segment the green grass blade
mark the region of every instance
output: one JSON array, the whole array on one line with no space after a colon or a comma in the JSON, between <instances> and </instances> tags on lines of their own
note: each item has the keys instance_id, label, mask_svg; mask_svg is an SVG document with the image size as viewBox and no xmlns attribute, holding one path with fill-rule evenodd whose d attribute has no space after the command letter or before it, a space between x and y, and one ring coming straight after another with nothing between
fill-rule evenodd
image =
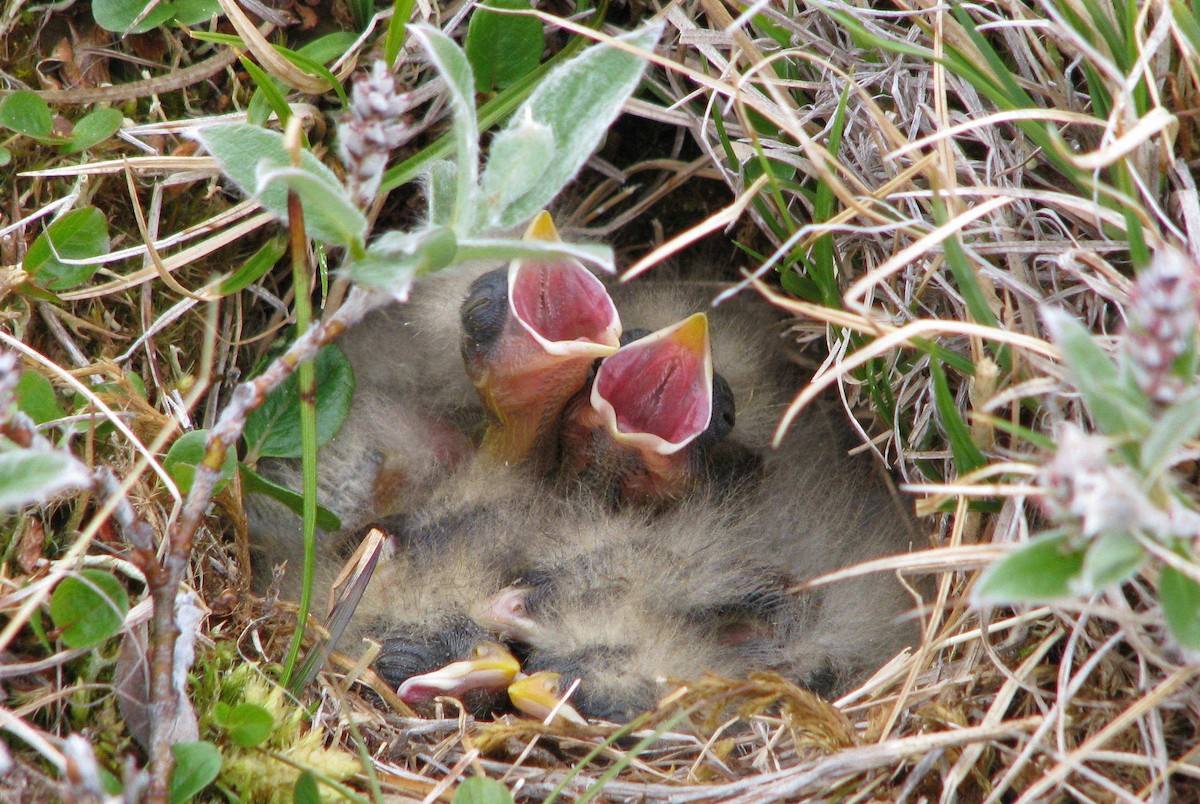
<instances>
[{"instance_id":1,"label":"green grass blade","mask_svg":"<svg viewBox=\"0 0 1200 804\"><path fill-rule=\"evenodd\" d=\"M388 65L394 65L407 35L407 24L412 15L415 0L394 0L392 17L389 22L384 44L385 59Z\"/></svg>"},{"instance_id":2,"label":"green grass blade","mask_svg":"<svg viewBox=\"0 0 1200 804\"><path fill-rule=\"evenodd\" d=\"M820 236L812 247L809 275L820 288L822 302L829 307L841 309L841 295L837 282L834 258L833 233ZM814 223L827 221L834 216L836 196L828 181L822 179L818 181L815 195L813 217ZM827 152L835 156L840 149L846 118L846 113L851 85L847 84L842 93L832 123L827 146Z\"/></svg>"},{"instance_id":3,"label":"green grass blade","mask_svg":"<svg viewBox=\"0 0 1200 804\"><path fill-rule=\"evenodd\" d=\"M291 115L290 107L275 81L266 71L246 56L242 56L239 61L255 82L257 86L256 92L262 93L263 97L277 117L281 126L285 126Z\"/></svg>"},{"instance_id":4,"label":"green grass blade","mask_svg":"<svg viewBox=\"0 0 1200 804\"><path fill-rule=\"evenodd\" d=\"M954 398L950 391L944 368L938 360L931 359L930 366L933 385L935 403L943 429L949 442L954 458L955 467L959 475L965 474L987 464L987 459L972 440L969 427L962 418Z\"/></svg>"}]
</instances>

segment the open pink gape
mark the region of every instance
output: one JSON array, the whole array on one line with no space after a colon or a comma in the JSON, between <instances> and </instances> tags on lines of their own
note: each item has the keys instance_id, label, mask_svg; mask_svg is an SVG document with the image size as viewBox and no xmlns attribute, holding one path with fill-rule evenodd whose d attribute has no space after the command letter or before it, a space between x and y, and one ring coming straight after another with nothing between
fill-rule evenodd
<instances>
[{"instance_id":1,"label":"open pink gape","mask_svg":"<svg viewBox=\"0 0 1200 804\"><path fill-rule=\"evenodd\" d=\"M577 261L569 258L544 257L513 260L507 268L507 305L502 332L486 355L468 361L468 370L492 416L480 449L485 455L509 464L527 464L536 472L545 471L555 451L555 438L564 405L585 386L594 361L618 350L621 328L618 313L602 282ZM556 243L558 239L548 216L541 216L532 224L524 239Z\"/></svg>"},{"instance_id":2,"label":"open pink gape","mask_svg":"<svg viewBox=\"0 0 1200 804\"><path fill-rule=\"evenodd\" d=\"M583 342L609 346L613 341L616 315L607 291L599 280L580 266L554 261L529 260L521 263L518 268L510 273L510 304L517 319L526 330L553 353L556 344Z\"/></svg>"},{"instance_id":3,"label":"open pink gape","mask_svg":"<svg viewBox=\"0 0 1200 804\"><path fill-rule=\"evenodd\" d=\"M667 443L659 451L681 448L706 430L712 415L712 372L706 320L701 313L675 325L658 331L625 346L604 360L597 373L593 389L594 404L601 409L600 399L611 407L618 434L649 433Z\"/></svg>"}]
</instances>

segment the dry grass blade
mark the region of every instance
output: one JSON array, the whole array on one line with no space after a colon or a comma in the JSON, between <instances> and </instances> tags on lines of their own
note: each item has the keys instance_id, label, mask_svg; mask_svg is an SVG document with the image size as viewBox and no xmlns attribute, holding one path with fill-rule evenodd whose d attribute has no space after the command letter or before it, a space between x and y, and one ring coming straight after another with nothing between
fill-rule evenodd
<instances>
[{"instance_id":1,"label":"dry grass blade","mask_svg":"<svg viewBox=\"0 0 1200 804\"><path fill-rule=\"evenodd\" d=\"M628 281L699 240L734 223L743 213L746 208L767 183L766 177L762 177L740 194L735 202L719 212L709 216L701 223L681 233L653 250L629 267L621 276L621 282Z\"/></svg>"},{"instance_id":2,"label":"dry grass blade","mask_svg":"<svg viewBox=\"0 0 1200 804\"><path fill-rule=\"evenodd\" d=\"M292 88L308 94L319 95L329 90L330 86L323 79L310 75L294 65L276 51L249 19L234 0L219 0L221 7L243 40L262 66L274 77Z\"/></svg>"}]
</instances>

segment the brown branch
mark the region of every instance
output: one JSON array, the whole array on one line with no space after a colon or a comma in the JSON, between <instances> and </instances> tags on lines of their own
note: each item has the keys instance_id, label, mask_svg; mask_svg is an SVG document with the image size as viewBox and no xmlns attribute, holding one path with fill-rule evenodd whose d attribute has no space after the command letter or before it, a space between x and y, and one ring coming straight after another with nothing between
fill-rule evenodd
<instances>
[{"instance_id":1,"label":"brown branch","mask_svg":"<svg viewBox=\"0 0 1200 804\"><path fill-rule=\"evenodd\" d=\"M235 449L249 413L261 404L269 392L284 382L302 361L312 359L318 351L372 310L391 300L387 295L355 288L344 303L326 322L314 324L260 375L239 385L208 437L204 459L198 466L180 517L168 531L169 543L162 574L151 580L151 573L147 571L147 581L154 604L154 633L151 645L151 778L147 796L148 802L166 802L169 797L169 778L174 765L170 736L178 705L172 679L175 644L180 632L175 620L175 599L189 562L195 536L220 475L220 469L229 451Z\"/></svg>"},{"instance_id":2,"label":"brown branch","mask_svg":"<svg viewBox=\"0 0 1200 804\"><path fill-rule=\"evenodd\" d=\"M36 93L48 102L71 105L81 105L102 102L123 102L149 96L177 91L210 78L227 68L238 59L238 52L230 48L192 66L179 70L174 70L162 76L103 87L49 90L41 90Z\"/></svg>"},{"instance_id":3,"label":"brown branch","mask_svg":"<svg viewBox=\"0 0 1200 804\"><path fill-rule=\"evenodd\" d=\"M38 95L48 102L71 105L81 105L102 102L122 102L177 91L213 77L233 64L241 56L237 48L229 47L203 61L182 69L170 69L165 75L104 87L46 90L36 91ZM278 26L265 22L258 30L265 38Z\"/></svg>"}]
</instances>

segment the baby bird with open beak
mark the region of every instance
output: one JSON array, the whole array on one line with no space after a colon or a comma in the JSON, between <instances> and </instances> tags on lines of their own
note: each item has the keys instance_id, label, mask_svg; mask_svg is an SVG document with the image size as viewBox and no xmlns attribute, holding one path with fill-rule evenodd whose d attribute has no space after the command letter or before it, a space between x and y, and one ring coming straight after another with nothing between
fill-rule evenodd
<instances>
[{"instance_id":1,"label":"baby bird with open beak","mask_svg":"<svg viewBox=\"0 0 1200 804\"><path fill-rule=\"evenodd\" d=\"M791 393L801 382L781 342L769 332L772 311L749 298L711 312L716 367L727 374L739 405L737 422L725 440L708 449L722 482L695 484L671 506L650 511L611 508L576 530L576 538L543 553L542 565L520 583L501 590L484 609L480 622L529 648L525 672L557 671L565 684L581 681L572 702L586 715L623 719L650 705L666 690L663 679L691 679L706 671L735 676L754 670L775 670L826 695L840 693L918 638L912 596L893 575L873 574L801 592L794 589L804 581L839 568L910 549L917 538L909 509L896 498L885 476L868 455L851 456L852 431L832 408L815 404L793 427L778 450L769 448L774 427ZM626 320L637 321L677 315L679 307L694 303L695 289L643 287L614 292Z\"/></svg>"},{"instance_id":2,"label":"baby bird with open beak","mask_svg":"<svg viewBox=\"0 0 1200 804\"><path fill-rule=\"evenodd\" d=\"M713 309L710 301L726 287L714 282L641 282L609 287L624 321L636 327L623 334L621 350L601 362L588 389L569 403L563 417L559 477L567 483L589 486L621 504L669 505L698 484L724 487L738 478L760 473L764 455L770 450L775 427L799 378L779 337L781 316L758 297L736 297Z\"/></svg>"},{"instance_id":3,"label":"baby bird with open beak","mask_svg":"<svg viewBox=\"0 0 1200 804\"><path fill-rule=\"evenodd\" d=\"M800 381L783 334L785 326L781 313L760 297L747 291L713 307L713 299L729 287L725 283L706 281L641 281L611 285L609 292L627 326L641 328L641 332L659 332L677 325L700 311L705 314L713 377L722 377L736 404L736 420L728 434L728 439L756 452L769 448L780 416Z\"/></svg>"},{"instance_id":4,"label":"baby bird with open beak","mask_svg":"<svg viewBox=\"0 0 1200 804\"><path fill-rule=\"evenodd\" d=\"M515 260L507 269L488 272L473 283L462 306L462 353L468 374L478 390L489 416L481 447L483 454L510 465L527 464L535 471L546 471L554 456L555 440L564 404L584 386L594 361L617 351L621 330L620 318L602 282L574 260ZM527 239L555 240L559 239L549 216L543 212L528 228Z\"/></svg>"},{"instance_id":5,"label":"baby bird with open beak","mask_svg":"<svg viewBox=\"0 0 1200 804\"><path fill-rule=\"evenodd\" d=\"M574 399L565 410L560 438L560 480L582 482L621 503L659 503L680 498L705 472L708 450L731 432L735 418L733 393L722 376L714 374L707 316L697 312L683 320L652 333L641 330L627 332L621 348L598 365L589 388Z\"/></svg>"},{"instance_id":6,"label":"baby bird with open beak","mask_svg":"<svg viewBox=\"0 0 1200 804\"><path fill-rule=\"evenodd\" d=\"M487 411L482 454L445 470L419 501L366 499L365 505L402 504L401 515L389 523L399 545L397 558L380 564L351 630L383 639L377 669L412 702L450 693L481 710L493 704L516 667L491 644L497 631L527 650L526 672L560 674L563 685L581 681L573 702L583 714L622 720L649 706L665 691L664 679L691 679L706 671L729 675L770 668L825 691L838 691L915 639L915 628L897 621L912 603L894 577L877 575L800 594L788 592L796 583L839 567L907 548L912 538L910 514L892 498L869 457L849 457L849 430L829 408L813 407L776 452L769 448L774 425L799 380L771 326L771 308L740 300L689 320L713 293L711 287L679 285L613 289L626 319L661 331L628 343L626 356L600 368L585 398L600 418L578 432L612 438L616 447L594 439L572 442L563 429L562 456L582 483L544 483L538 478L552 471L563 405L584 386L596 357L616 350L616 313L593 315L606 301L572 265L515 267L477 280L463 305L463 354ZM559 326L562 287L580 289L589 332ZM721 415L717 374L723 374L739 407L736 422ZM612 505L612 488L623 498L656 497L669 505ZM454 373L424 381L458 390ZM678 467L664 459L703 446ZM667 443L667 452L644 452L645 443ZM632 475L624 462L631 448L638 457ZM711 342L712 359L705 361L704 338ZM664 414L635 419L642 409Z\"/></svg>"},{"instance_id":7,"label":"baby bird with open beak","mask_svg":"<svg viewBox=\"0 0 1200 804\"><path fill-rule=\"evenodd\" d=\"M468 607L475 627L498 634L528 652L523 669L541 681L530 686L544 696L555 672L564 686L580 681L571 703L584 715L622 721L649 707L667 690L666 679L690 680L705 672L734 676L771 668L827 694L839 692L916 639L915 625L900 619L913 603L894 577L874 575L798 594L791 591L799 582L836 568L909 548L913 536L908 512L892 497L869 457L849 457L850 436L833 411L818 405L791 431L780 450L768 449L773 427L797 379L782 344L762 322L775 320L770 309L745 299L712 312L712 348L733 380L731 394L747 402L725 439L705 445L706 461L725 463L719 484L689 481L667 506L613 506L605 484L582 482L530 495L531 484L492 500L502 513L488 533L508 559L520 554L518 580L498 588L493 576ZM666 411L671 394L703 400L704 382L675 383L670 371L644 369L665 340L683 368L682 377L701 380L713 369L698 344L703 319L679 315L712 292L708 288L643 286L641 295L624 289L620 296L647 321L677 316L656 338L634 338L651 356L632 348L630 365L643 368L624 373L618 359L609 385L602 362L586 400L594 411L597 384L613 412L589 432L592 441L573 442L569 435L577 419L569 408L563 434L563 464L585 453L583 481L595 480L598 465L623 490L637 487L622 462L610 456L637 449L625 443L606 447L618 409L633 410L642 400L621 395L650 376ZM641 437L671 435L650 417L632 427ZM510 695L519 707L549 712L518 686ZM713 409L690 420L694 431L711 426ZM536 525L520 516L537 508ZM446 673L457 677L463 666L455 663Z\"/></svg>"},{"instance_id":8,"label":"baby bird with open beak","mask_svg":"<svg viewBox=\"0 0 1200 804\"><path fill-rule=\"evenodd\" d=\"M369 523L415 510L449 477L477 459L536 469L555 449L562 404L582 388L594 359L617 350L620 326L616 311L602 284L578 262L567 260L515 260L504 270L474 265L420 278L407 301L375 311L340 340L357 380L351 408L339 432L318 453L318 500L341 518L340 533L323 538L323 551L334 553ZM246 499L252 542L267 566L300 556L300 519L280 504L258 494ZM268 478L293 489L301 486L299 460L265 460L259 467ZM529 227L527 239L558 239L549 216L542 212ZM483 447L477 457L474 437L483 429Z\"/></svg>"}]
</instances>

